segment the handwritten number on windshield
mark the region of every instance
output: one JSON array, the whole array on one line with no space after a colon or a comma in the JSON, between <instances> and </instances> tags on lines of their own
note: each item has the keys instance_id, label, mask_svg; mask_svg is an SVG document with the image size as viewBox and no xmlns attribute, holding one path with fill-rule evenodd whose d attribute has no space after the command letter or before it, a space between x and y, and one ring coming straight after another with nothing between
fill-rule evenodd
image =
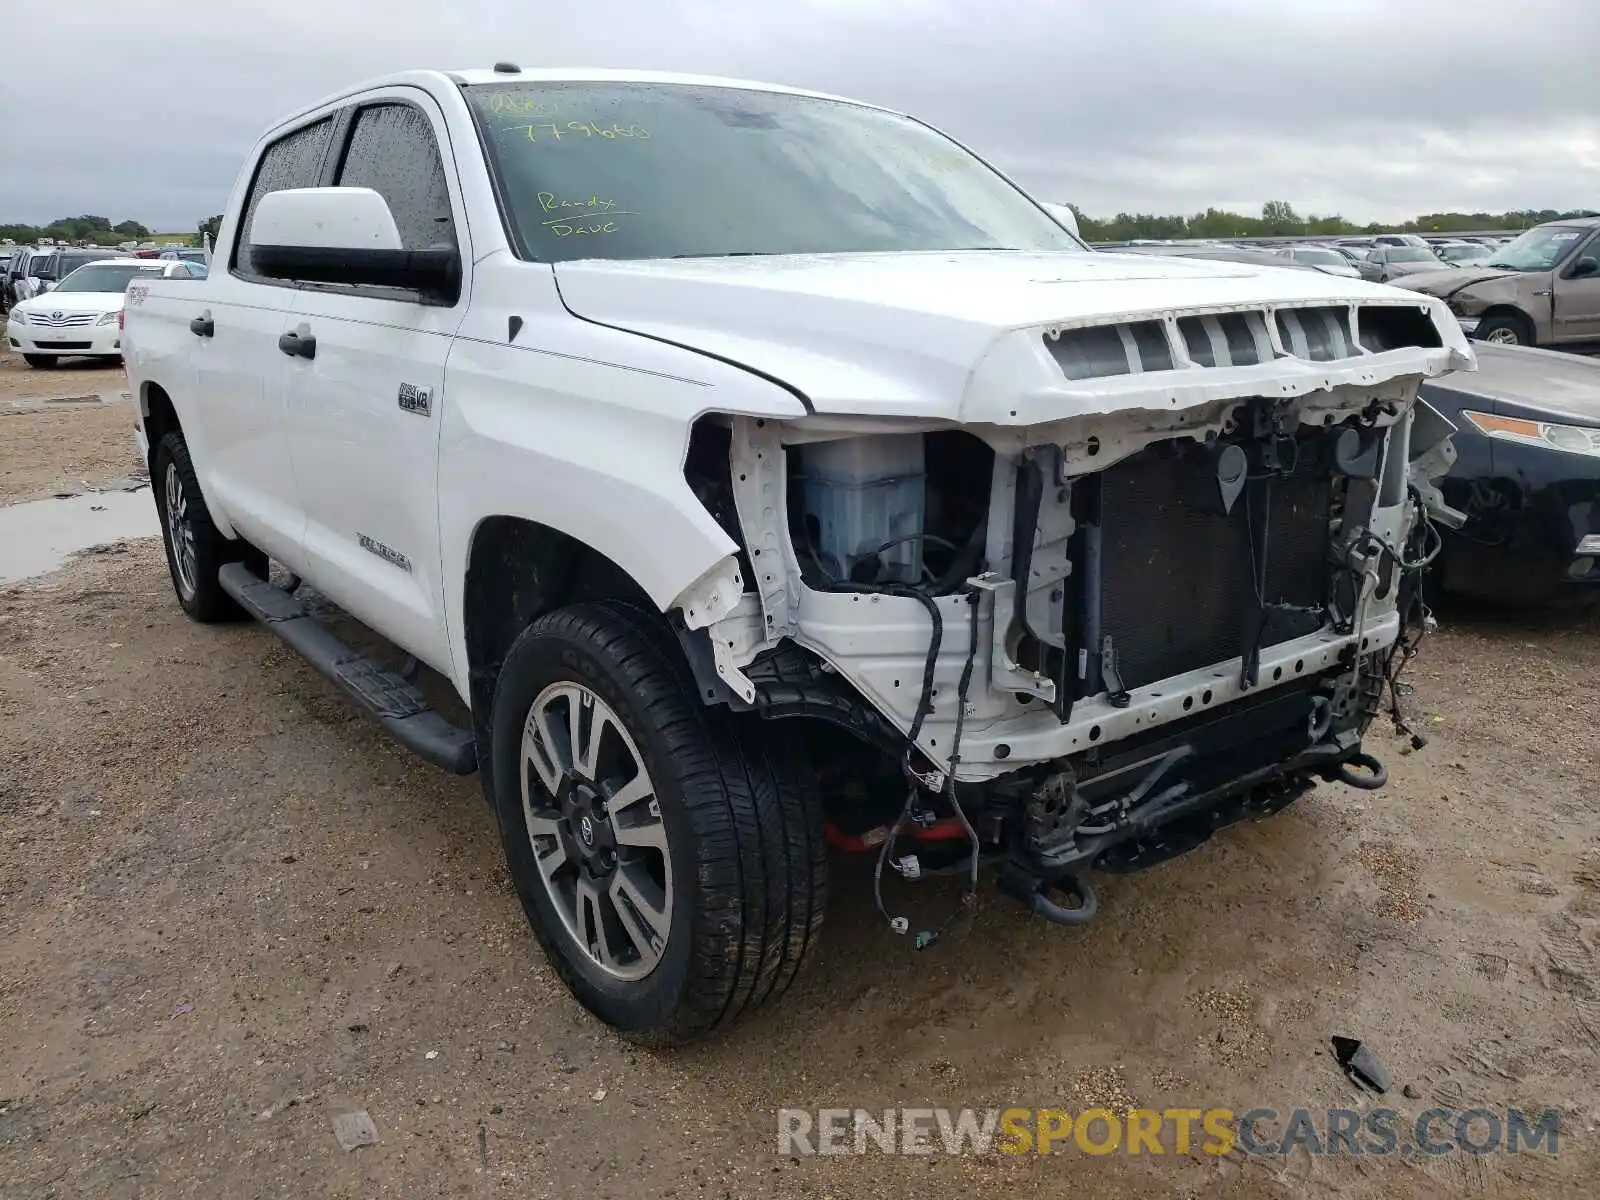
<instances>
[{"instance_id":1,"label":"handwritten number on windshield","mask_svg":"<svg viewBox=\"0 0 1600 1200\"><path fill-rule=\"evenodd\" d=\"M563 125L552 122L510 126L501 130L501 134L520 134L532 142L558 142L580 137L586 139L600 137L608 140L629 139L649 140L652 135L644 127L634 124L623 126L619 124L603 127L593 122L570 121Z\"/></svg>"}]
</instances>

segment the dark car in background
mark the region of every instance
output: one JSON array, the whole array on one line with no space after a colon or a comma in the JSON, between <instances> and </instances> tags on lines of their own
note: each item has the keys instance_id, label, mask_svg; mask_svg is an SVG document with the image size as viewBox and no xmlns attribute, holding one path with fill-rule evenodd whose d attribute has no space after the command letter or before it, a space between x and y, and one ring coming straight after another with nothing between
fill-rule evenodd
<instances>
[{"instance_id":1,"label":"dark car in background","mask_svg":"<svg viewBox=\"0 0 1600 1200\"><path fill-rule=\"evenodd\" d=\"M1485 343L1477 347L1478 371L1454 373L1422 384L1421 397L1457 426L1453 441L1458 459L1440 485L1447 504L1468 516L1460 531L1442 530L1443 549L1432 573L1448 593L1514 604L1540 604L1580 598L1600 599L1600 361L1550 351Z\"/></svg>"}]
</instances>

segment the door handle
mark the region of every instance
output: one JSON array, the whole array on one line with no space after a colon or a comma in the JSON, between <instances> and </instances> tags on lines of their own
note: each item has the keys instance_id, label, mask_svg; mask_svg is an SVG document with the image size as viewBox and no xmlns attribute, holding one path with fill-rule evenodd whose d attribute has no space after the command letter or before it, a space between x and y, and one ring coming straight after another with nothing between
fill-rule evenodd
<instances>
[{"instance_id":1,"label":"door handle","mask_svg":"<svg viewBox=\"0 0 1600 1200\"><path fill-rule=\"evenodd\" d=\"M189 325L191 332L197 336L210 338L214 336L215 328L214 320L209 310L192 319Z\"/></svg>"},{"instance_id":2,"label":"door handle","mask_svg":"<svg viewBox=\"0 0 1600 1200\"><path fill-rule=\"evenodd\" d=\"M308 333L303 334L293 331L282 333L278 340L278 347L285 355L302 357L309 360L314 358L316 353L316 338Z\"/></svg>"}]
</instances>

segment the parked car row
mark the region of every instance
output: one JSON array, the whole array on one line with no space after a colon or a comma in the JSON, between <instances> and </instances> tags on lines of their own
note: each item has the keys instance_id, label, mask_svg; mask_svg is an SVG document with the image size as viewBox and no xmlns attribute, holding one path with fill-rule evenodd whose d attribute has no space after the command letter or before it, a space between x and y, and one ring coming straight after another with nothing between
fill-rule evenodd
<instances>
[{"instance_id":1,"label":"parked car row","mask_svg":"<svg viewBox=\"0 0 1600 1200\"><path fill-rule=\"evenodd\" d=\"M29 366L41 369L54 367L62 357L120 358L124 296L129 283L136 279L205 279L207 266L178 259L139 259L124 255L109 257L98 251L60 253L57 264L42 264L38 269L46 271L51 290L20 299L10 310L5 338L10 349L22 354ZM56 283L54 272L64 266L71 267ZM79 264L76 255L89 254L88 260Z\"/></svg>"},{"instance_id":2,"label":"parked car row","mask_svg":"<svg viewBox=\"0 0 1600 1200\"><path fill-rule=\"evenodd\" d=\"M1558 222L1531 230L1502 247L1488 248L1488 261L1400 277L1398 285L1443 296L1467 334L1477 338L1478 369L1423 381L1418 395L1455 425L1456 460L1440 484L1443 497L1465 520L1458 530L1442 524L1429 575L1447 593L1520 606L1600 597L1600 360L1517 344L1536 339L1561 347L1600 344L1600 276L1592 264L1600 251L1600 220ZM1254 246L1191 243L1115 247L1113 253L1159 255L1342 274L1337 265L1322 262L1316 248L1300 244L1274 252ZM1374 250L1413 251L1414 246L1387 244ZM1549 317L1536 322L1535 310Z\"/></svg>"},{"instance_id":3,"label":"parked car row","mask_svg":"<svg viewBox=\"0 0 1600 1200\"><path fill-rule=\"evenodd\" d=\"M1468 336L1481 341L1579 351L1600 351L1600 217L1556 220L1503 239L1487 237L1425 239L1417 234L1385 234L1368 237L1332 239L1326 243L1196 242L1137 243L1105 248L1110 251L1228 259L1261 265L1307 267L1329 274L1397 285L1444 299Z\"/></svg>"},{"instance_id":4,"label":"parked car row","mask_svg":"<svg viewBox=\"0 0 1600 1200\"><path fill-rule=\"evenodd\" d=\"M7 312L18 303L51 291L57 283L79 267L98 260L126 257L124 252L97 248L75 249L45 246L35 249L23 247L14 252L7 264L6 274L0 281L0 290L4 296L4 304Z\"/></svg>"}]
</instances>

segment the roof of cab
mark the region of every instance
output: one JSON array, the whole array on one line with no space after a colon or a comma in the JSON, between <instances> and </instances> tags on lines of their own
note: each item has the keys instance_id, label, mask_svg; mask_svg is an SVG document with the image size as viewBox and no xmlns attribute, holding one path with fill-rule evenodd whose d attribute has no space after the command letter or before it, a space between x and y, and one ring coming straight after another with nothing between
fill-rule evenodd
<instances>
[{"instance_id":1,"label":"roof of cab","mask_svg":"<svg viewBox=\"0 0 1600 1200\"><path fill-rule=\"evenodd\" d=\"M274 124L273 131L315 111L379 88L399 86L469 86L516 83L597 82L685 85L761 91L830 100L870 107L880 107L847 97L769 83L704 75L606 68L556 67L520 69L514 73L482 68L449 71L435 70L416 70L367 80L320 99L293 112Z\"/></svg>"}]
</instances>

